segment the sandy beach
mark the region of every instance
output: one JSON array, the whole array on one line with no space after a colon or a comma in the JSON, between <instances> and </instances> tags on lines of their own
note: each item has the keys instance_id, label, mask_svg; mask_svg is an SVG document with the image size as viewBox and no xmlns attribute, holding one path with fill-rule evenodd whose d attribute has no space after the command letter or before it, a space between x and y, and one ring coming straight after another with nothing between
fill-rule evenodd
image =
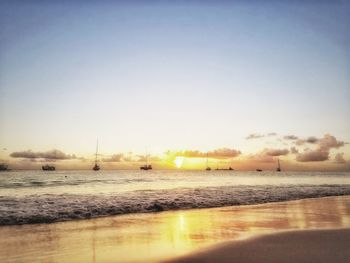
<instances>
[{"instance_id":1,"label":"sandy beach","mask_svg":"<svg viewBox=\"0 0 350 263\"><path fill-rule=\"evenodd\" d=\"M239 243L235 243L234 247L245 247L239 251L246 251L247 255L246 260L259 254L248 253L254 248L263 252L265 248L259 245L265 237L254 238L262 235L277 233L281 231L333 229L350 228L350 195L340 197L329 197L255 205L205 209L196 209L143 214L134 214L86 220L79 220L57 223L14 226L0 226L0 262L155 262L160 262L174 259L200 251L199 256L189 256L201 259L206 258L206 251L210 251L210 256L218 256L223 260L231 258L231 242L253 239ZM327 246L329 241L333 245L329 247L338 255L346 252L343 246L348 239L350 230L338 231L330 234L314 231L310 240L308 234L301 236L297 234L291 238L281 238L286 242L282 248L288 251L291 246L295 249L311 248L306 250L309 254L314 247L316 254L319 249L316 245ZM272 245L268 248L273 250L275 242L281 243L279 235L266 237ZM307 242L316 238L324 243L311 244ZM302 262L300 259L293 262ZM336 235L337 240L333 243Z\"/></svg>"},{"instance_id":2,"label":"sandy beach","mask_svg":"<svg viewBox=\"0 0 350 263\"><path fill-rule=\"evenodd\" d=\"M348 262L350 255L349 245L350 243L350 228L346 229L318 230L291 231L267 235L251 238L246 240L229 242L198 252L191 254L187 256L168 261L168 263L211 262L220 262L260 263L294 262L303 263L315 262L322 263L343 263Z\"/></svg>"}]
</instances>

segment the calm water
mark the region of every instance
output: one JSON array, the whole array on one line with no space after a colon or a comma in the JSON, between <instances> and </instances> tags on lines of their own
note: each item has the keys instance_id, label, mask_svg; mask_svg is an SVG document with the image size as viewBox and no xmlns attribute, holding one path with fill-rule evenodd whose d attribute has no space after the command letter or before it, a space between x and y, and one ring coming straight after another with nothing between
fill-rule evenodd
<instances>
[{"instance_id":1,"label":"calm water","mask_svg":"<svg viewBox=\"0 0 350 263\"><path fill-rule=\"evenodd\" d=\"M95 217L120 214L181 209L216 207L236 205L254 204L325 196L350 194L350 173L330 173L310 172L306 173L294 172L268 172L204 171L122 171L57 171L53 172L35 171L13 171L0 173L0 224L17 224L51 222Z\"/></svg>"}]
</instances>

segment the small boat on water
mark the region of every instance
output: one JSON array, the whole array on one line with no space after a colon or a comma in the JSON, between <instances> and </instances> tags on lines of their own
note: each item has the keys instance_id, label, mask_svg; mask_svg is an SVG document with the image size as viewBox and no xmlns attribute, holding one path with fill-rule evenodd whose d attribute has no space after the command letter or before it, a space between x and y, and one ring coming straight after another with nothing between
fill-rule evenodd
<instances>
[{"instance_id":1,"label":"small boat on water","mask_svg":"<svg viewBox=\"0 0 350 263\"><path fill-rule=\"evenodd\" d=\"M153 170L152 165L148 165L146 164L140 167L141 170L152 170L152 168Z\"/></svg>"},{"instance_id":2,"label":"small boat on water","mask_svg":"<svg viewBox=\"0 0 350 263\"><path fill-rule=\"evenodd\" d=\"M214 170L219 171L233 171L234 170L231 166L228 168L219 168L219 161L217 164L217 168Z\"/></svg>"},{"instance_id":3,"label":"small boat on water","mask_svg":"<svg viewBox=\"0 0 350 263\"><path fill-rule=\"evenodd\" d=\"M146 163L144 165L140 166L140 170L152 170L152 168L153 170L152 165L148 164L148 154L146 149Z\"/></svg>"},{"instance_id":4,"label":"small boat on water","mask_svg":"<svg viewBox=\"0 0 350 263\"><path fill-rule=\"evenodd\" d=\"M95 171L99 171L100 169L100 165L99 167L97 159L98 151L98 139L96 145L95 160L95 164L92 169Z\"/></svg>"},{"instance_id":5,"label":"small boat on water","mask_svg":"<svg viewBox=\"0 0 350 263\"><path fill-rule=\"evenodd\" d=\"M260 169L256 169L257 172L262 172L262 170Z\"/></svg>"},{"instance_id":6,"label":"small boat on water","mask_svg":"<svg viewBox=\"0 0 350 263\"><path fill-rule=\"evenodd\" d=\"M100 166L96 164L95 164L92 169L95 171L96 171L100 170Z\"/></svg>"},{"instance_id":7,"label":"small boat on water","mask_svg":"<svg viewBox=\"0 0 350 263\"><path fill-rule=\"evenodd\" d=\"M47 165L42 166L42 170L45 171L55 171L55 169L56 171L55 166L46 164Z\"/></svg>"},{"instance_id":8,"label":"small boat on water","mask_svg":"<svg viewBox=\"0 0 350 263\"><path fill-rule=\"evenodd\" d=\"M231 167L227 168L218 168L215 170L220 171L233 171L235 170Z\"/></svg>"},{"instance_id":9,"label":"small boat on water","mask_svg":"<svg viewBox=\"0 0 350 263\"><path fill-rule=\"evenodd\" d=\"M206 169L204 170L209 171L211 171L211 167L209 167L208 162L208 154L207 152L206 159Z\"/></svg>"},{"instance_id":10,"label":"small boat on water","mask_svg":"<svg viewBox=\"0 0 350 263\"><path fill-rule=\"evenodd\" d=\"M3 163L1 164L0 165L0 171L8 171L11 169L8 169L8 165Z\"/></svg>"},{"instance_id":11,"label":"small boat on water","mask_svg":"<svg viewBox=\"0 0 350 263\"><path fill-rule=\"evenodd\" d=\"M278 166L276 170L278 172L282 171L281 170L280 162L278 158Z\"/></svg>"}]
</instances>

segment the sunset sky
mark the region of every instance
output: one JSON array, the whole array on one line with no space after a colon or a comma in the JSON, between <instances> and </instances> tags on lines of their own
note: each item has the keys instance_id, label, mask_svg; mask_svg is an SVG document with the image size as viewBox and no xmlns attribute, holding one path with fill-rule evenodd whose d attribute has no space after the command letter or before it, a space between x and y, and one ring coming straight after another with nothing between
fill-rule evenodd
<instances>
[{"instance_id":1,"label":"sunset sky","mask_svg":"<svg viewBox=\"0 0 350 263\"><path fill-rule=\"evenodd\" d=\"M279 157L289 169L350 170L350 5L348 1L322 1L101 1L55 1L0 1L0 159L18 168L34 168L54 159L61 168L90 168L98 137L101 166L109 168L134 168L144 159L142 155L148 152L153 163L160 168L203 168L207 152L213 167L233 165L237 169L274 168Z\"/></svg>"}]
</instances>

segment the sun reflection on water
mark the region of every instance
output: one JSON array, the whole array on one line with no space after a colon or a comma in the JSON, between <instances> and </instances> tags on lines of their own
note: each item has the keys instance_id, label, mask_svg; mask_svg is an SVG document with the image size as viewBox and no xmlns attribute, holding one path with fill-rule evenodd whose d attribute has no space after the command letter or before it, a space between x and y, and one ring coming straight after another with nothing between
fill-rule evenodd
<instances>
[{"instance_id":1,"label":"sun reflection on water","mask_svg":"<svg viewBox=\"0 0 350 263\"><path fill-rule=\"evenodd\" d=\"M128 215L42 225L30 225L6 227L0 227L0 261L13 262L35 262L39 261L52 262L121 262L133 262L156 261L183 254L208 245L221 241L238 239L253 235L281 230L341 227L350 227L350 196L295 201L262 205L193 210L187 210L157 213Z\"/></svg>"}]
</instances>

